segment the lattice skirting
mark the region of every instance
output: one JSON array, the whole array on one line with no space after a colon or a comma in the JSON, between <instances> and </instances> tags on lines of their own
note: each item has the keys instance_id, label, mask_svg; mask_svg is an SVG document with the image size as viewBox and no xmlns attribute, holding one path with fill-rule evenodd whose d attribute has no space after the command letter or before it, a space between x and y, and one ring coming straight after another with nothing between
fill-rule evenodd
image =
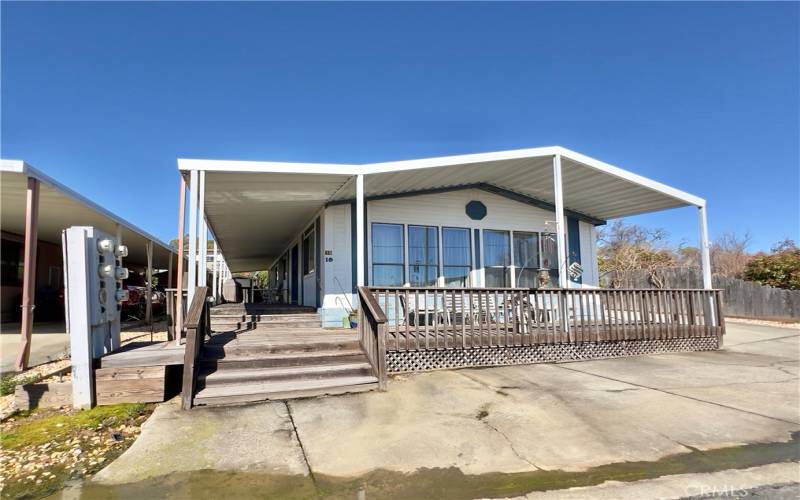
<instances>
[{"instance_id":1,"label":"lattice skirting","mask_svg":"<svg viewBox=\"0 0 800 500\"><path fill-rule=\"evenodd\" d=\"M595 343L542 345L509 347L493 347L466 349L451 349L416 351L392 351L387 353L387 368L390 373L409 372L453 368L498 366L584 360L676 352L717 350L720 346L719 337L703 337L650 340L607 341Z\"/></svg>"}]
</instances>

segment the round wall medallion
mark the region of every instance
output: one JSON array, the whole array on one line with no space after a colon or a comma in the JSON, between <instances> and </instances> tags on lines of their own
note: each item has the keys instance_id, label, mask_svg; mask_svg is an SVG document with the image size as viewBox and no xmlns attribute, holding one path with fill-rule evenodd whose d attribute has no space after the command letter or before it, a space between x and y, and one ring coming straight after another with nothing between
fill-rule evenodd
<instances>
[{"instance_id":1,"label":"round wall medallion","mask_svg":"<svg viewBox=\"0 0 800 500\"><path fill-rule=\"evenodd\" d=\"M471 201L466 204L466 214L473 220L482 220L487 214L487 208L482 202L478 201Z\"/></svg>"}]
</instances>

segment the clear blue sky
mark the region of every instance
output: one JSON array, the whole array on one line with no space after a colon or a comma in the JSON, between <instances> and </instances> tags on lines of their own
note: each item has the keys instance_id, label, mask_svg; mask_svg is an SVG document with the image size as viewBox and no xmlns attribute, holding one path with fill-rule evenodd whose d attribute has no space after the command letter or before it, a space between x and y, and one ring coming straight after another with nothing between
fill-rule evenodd
<instances>
[{"instance_id":1,"label":"clear blue sky","mask_svg":"<svg viewBox=\"0 0 800 500\"><path fill-rule=\"evenodd\" d=\"M560 144L709 199L710 233L752 231L754 251L785 237L799 239L800 103L800 9L797 3L751 4L350 4L74 3L58 4L2 2L2 157L23 159L166 241L176 236L178 192L177 157L360 163ZM635 219L644 224L665 227L675 241L697 239L696 217L689 208ZM128 188L123 195L109 186Z\"/></svg>"}]
</instances>

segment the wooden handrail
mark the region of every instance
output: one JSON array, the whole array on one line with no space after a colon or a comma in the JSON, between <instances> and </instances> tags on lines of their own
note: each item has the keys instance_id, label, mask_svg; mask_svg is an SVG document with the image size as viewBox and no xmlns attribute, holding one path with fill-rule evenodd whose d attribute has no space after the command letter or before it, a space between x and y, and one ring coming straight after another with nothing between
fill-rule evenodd
<instances>
[{"instance_id":1,"label":"wooden handrail","mask_svg":"<svg viewBox=\"0 0 800 500\"><path fill-rule=\"evenodd\" d=\"M185 324L186 328L196 328L198 325L202 317L202 312L205 305L208 289L207 287L197 287L191 304L187 314Z\"/></svg>"},{"instance_id":2,"label":"wooden handrail","mask_svg":"<svg viewBox=\"0 0 800 500\"><path fill-rule=\"evenodd\" d=\"M374 296L367 287L361 286L358 289L360 298L369 311L370 314L377 323L387 323L387 317Z\"/></svg>"},{"instance_id":3,"label":"wooden handrail","mask_svg":"<svg viewBox=\"0 0 800 500\"><path fill-rule=\"evenodd\" d=\"M196 362L203 344L209 324L208 305L207 299L209 287L197 287L187 314L185 325L186 329L186 338L184 358L182 388L181 397L183 410L192 408L195 389L197 371Z\"/></svg>"}]
</instances>

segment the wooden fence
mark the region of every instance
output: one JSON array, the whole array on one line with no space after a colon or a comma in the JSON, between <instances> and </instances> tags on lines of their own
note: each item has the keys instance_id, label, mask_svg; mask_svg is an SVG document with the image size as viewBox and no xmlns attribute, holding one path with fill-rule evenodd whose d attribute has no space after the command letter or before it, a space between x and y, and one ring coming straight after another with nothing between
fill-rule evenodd
<instances>
[{"instance_id":1,"label":"wooden fence","mask_svg":"<svg viewBox=\"0 0 800 500\"><path fill-rule=\"evenodd\" d=\"M722 290L724 299L725 311L730 316L761 319L788 320L800 320L800 290L784 290L741 279L718 276L712 276L713 288ZM659 270L659 278L666 289L674 288L681 289L702 287L702 275L698 268L677 267ZM656 289L646 271L634 271L617 276L613 273L605 274L601 280L609 287L613 281L621 282L627 287L647 289Z\"/></svg>"},{"instance_id":2,"label":"wooden fence","mask_svg":"<svg viewBox=\"0 0 800 500\"><path fill-rule=\"evenodd\" d=\"M359 292L365 307L361 307L359 326L365 347L373 358L382 359L381 352L524 346L547 344L576 344L626 340L653 340L718 336L724 334L724 318L721 306L721 293L717 290L645 290L569 289L455 288L407 288L361 287ZM385 348L379 347L383 336Z\"/></svg>"}]
</instances>

